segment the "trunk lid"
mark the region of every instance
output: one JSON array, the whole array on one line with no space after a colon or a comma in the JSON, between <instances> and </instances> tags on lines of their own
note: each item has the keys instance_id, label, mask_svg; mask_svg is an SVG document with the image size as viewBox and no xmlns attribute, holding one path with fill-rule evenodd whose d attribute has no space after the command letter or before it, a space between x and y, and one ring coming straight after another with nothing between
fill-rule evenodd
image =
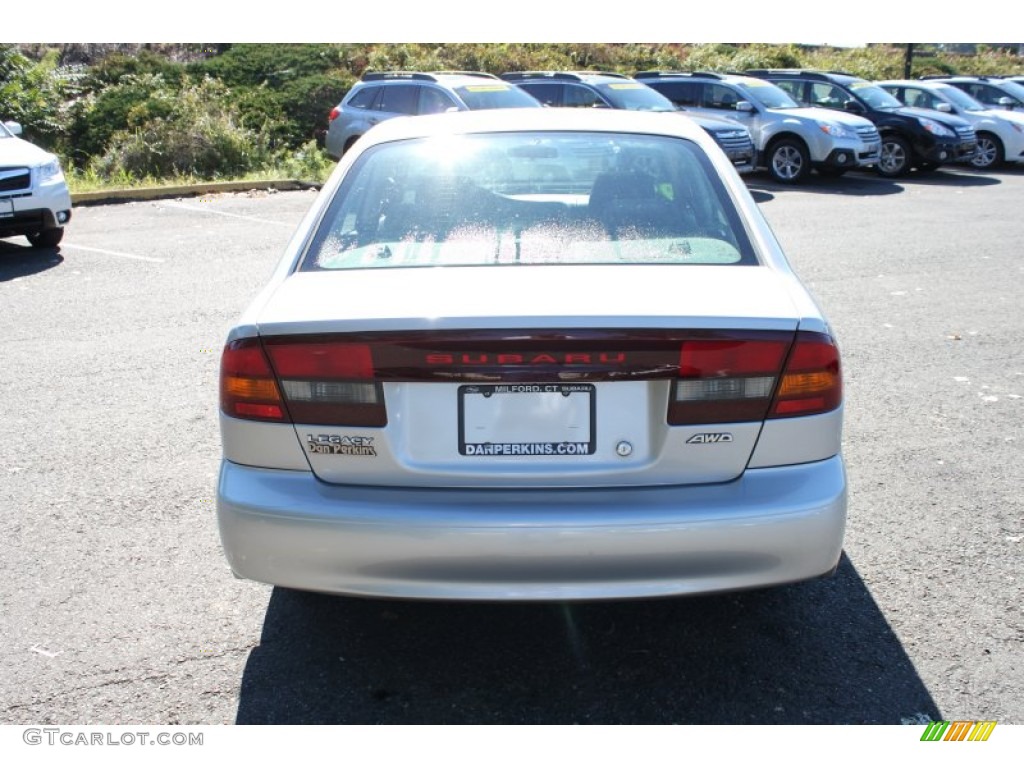
<instances>
[{"instance_id":1,"label":"trunk lid","mask_svg":"<svg viewBox=\"0 0 1024 768\"><path fill-rule=\"evenodd\" d=\"M741 475L749 459L799 321L786 274L761 267L733 266L548 266L341 270L292 274L273 293L258 315L258 329L294 421L297 436L317 477L331 483L428 487L580 487L723 482ZM353 397L360 402L337 419L312 402L318 389L328 397ZM303 354L344 357L329 376L294 361L296 348ZM359 385L323 383L324 378L365 380Z\"/></svg>"}]
</instances>

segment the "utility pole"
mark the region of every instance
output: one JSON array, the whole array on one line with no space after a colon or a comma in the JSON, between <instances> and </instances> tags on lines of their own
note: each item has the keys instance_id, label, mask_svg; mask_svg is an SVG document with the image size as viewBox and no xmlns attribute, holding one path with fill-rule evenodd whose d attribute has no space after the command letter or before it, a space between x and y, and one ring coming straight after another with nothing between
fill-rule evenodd
<instances>
[{"instance_id":1,"label":"utility pole","mask_svg":"<svg viewBox=\"0 0 1024 768\"><path fill-rule=\"evenodd\" d=\"M914 43L907 43L904 58L904 79L911 79Z\"/></svg>"}]
</instances>

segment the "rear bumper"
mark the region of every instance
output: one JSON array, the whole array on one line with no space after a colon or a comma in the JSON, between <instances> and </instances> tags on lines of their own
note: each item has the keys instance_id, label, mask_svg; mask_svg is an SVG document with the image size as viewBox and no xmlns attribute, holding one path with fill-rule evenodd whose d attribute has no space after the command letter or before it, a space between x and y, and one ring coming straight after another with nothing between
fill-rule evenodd
<instances>
[{"instance_id":1,"label":"rear bumper","mask_svg":"<svg viewBox=\"0 0 1024 768\"><path fill-rule=\"evenodd\" d=\"M368 596L435 599L540 600L649 597L751 588L806 580L832 571L841 554L846 512L846 478L841 457L788 467L749 470L736 481L716 485L607 489L501 490L405 489L328 485L307 472L260 469L223 461L218 488L218 518L224 551L233 571L241 577L297 589Z\"/></svg>"}]
</instances>

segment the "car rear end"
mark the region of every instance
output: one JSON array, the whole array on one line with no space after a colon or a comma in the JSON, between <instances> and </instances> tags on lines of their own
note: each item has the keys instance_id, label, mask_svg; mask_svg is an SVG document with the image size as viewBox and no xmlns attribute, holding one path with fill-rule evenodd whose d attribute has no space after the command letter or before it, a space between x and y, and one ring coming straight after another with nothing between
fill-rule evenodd
<instances>
[{"instance_id":1,"label":"car rear end","mask_svg":"<svg viewBox=\"0 0 1024 768\"><path fill-rule=\"evenodd\" d=\"M348 594L441 599L585 599L684 594L787 583L831 572L839 559L845 518L845 479L840 451L842 396L838 351L824 319L790 271L749 195L707 136L680 120L676 130L657 118L538 114L488 120L463 114L383 125L372 143L345 160L300 229L277 274L232 332L222 359L221 416L224 457L218 491L218 513L225 552L236 575L283 586ZM676 215L655 222L650 212L664 202Z\"/></svg>"}]
</instances>

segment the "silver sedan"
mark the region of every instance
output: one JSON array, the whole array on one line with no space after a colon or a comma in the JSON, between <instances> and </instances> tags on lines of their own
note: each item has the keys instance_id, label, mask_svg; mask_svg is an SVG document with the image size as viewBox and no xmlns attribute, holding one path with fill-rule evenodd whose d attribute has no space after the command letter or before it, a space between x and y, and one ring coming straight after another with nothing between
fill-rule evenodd
<instances>
[{"instance_id":1,"label":"silver sedan","mask_svg":"<svg viewBox=\"0 0 1024 768\"><path fill-rule=\"evenodd\" d=\"M793 272L732 164L709 136L689 120L634 112L549 109L460 113L387 121L345 156L298 229L272 278L229 334L221 366L222 461L217 510L224 549L232 570L241 577L298 589L357 595L435 599L548 600L663 596L749 588L800 581L834 572L841 553L846 511L846 479L841 455L842 393L839 353L829 325Z\"/></svg>"}]
</instances>

